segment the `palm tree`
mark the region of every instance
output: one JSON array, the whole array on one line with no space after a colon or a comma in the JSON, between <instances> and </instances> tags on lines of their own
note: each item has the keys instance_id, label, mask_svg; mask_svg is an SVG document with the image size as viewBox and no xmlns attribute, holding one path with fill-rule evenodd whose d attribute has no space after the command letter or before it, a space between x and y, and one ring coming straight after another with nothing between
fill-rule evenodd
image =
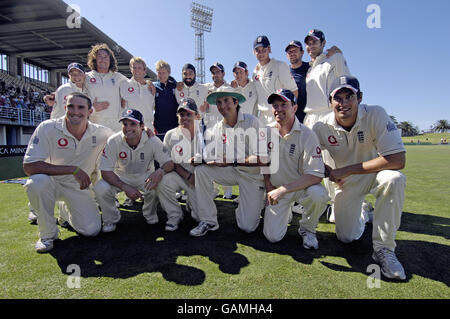
<instances>
[{"instance_id":1,"label":"palm tree","mask_svg":"<svg viewBox=\"0 0 450 319\"><path fill-rule=\"evenodd\" d=\"M401 129L401 136L414 136L419 134L419 131L417 127L413 125L414 124L408 121L404 121L399 123L398 128Z\"/></svg>"},{"instance_id":2,"label":"palm tree","mask_svg":"<svg viewBox=\"0 0 450 319\"><path fill-rule=\"evenodd\" d=\"M399 124L395 116L391 115L389 115L390 118L394 124L398 127L398 123Z\"/></svg>"},{"instance_id":3,"label":"palm tree","mask_svg":"<svg viewBox=\"0 0 450 319\"><path fill-rule=\"evenodd\" d=\"M432 129L434 133L435 132L442 133L449 131L447 130L450 130L450 123L446 120L441 119L443 120L438 120L434 125Z\"/></svg>"}]
</instances>

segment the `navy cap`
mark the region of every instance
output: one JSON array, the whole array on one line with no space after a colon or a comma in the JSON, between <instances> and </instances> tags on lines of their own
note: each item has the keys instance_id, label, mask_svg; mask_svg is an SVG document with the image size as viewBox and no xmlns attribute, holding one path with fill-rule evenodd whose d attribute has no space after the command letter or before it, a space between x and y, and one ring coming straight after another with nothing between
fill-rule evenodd
<instances>
[{"instance_id":1,"label":"navy cap","mask_svg":"<svg viewBox=\"0 0 450 319\"><path fill-rule=\"evenodd\" d=\"M76 69L77 69L82 72L85 73L84 67L79 63L73 62L74 63L70 63L67 68L67 72L69 73L71 69L75 68Z\"/></svg>"},{"instance_id":2,"label":"navy cap","mask_svg":"<svg viewBox=\"0 0 450 319\"><path fill-rule=\"evenodd\" d=\"M236 62L233 68L233 72L234 72L236 68L240 68L246 70L248 70L246 63L242 62L243 61L240 61Z\"/></svg>"},{"instance_id":3,"label":"navy cap","mask_svg":"<svg viewBox=\"0 0 450 319\"><path fill-rule=\"evenodd\" d=\"M186 70L186 69L190 69L191 70L195 73L196 73L196 69L195 68L192 64L188 63L184 65L182 69L182 72Z\"/></svg>"},{"instance_id":4,"label":"navy cap","mask_svg":"<svg viewBox=\"0 0 450 319\"><path fill-rule=\"evenodd\" d=\"M311 30L310 30L304 40L305 44L308 39L308 37L312 37L316 39L321 41L325 40L325 37L323 32L317 29L313 29Z\"/></svg>"},{"instance_id":5,"label":"navy cap","mask_svg":"<svg viewBox=\"0 0 450 319\"><path fill-rule=\"evenodd\" d=\"M192 98L185 98L181 100L179 105L177 109L177 113L184 109L188 111L197 113L197 106L195 102Z\"/></svg>"},{"instance_id":6,"label":"navy cap","mask_svg":"<svg viewBox=\"0 0 450 319\"><path fill-rule=\"evenodd\" d=\"M329 94L330 97L333 97L336 92L343 88L351 89L350 90L352 91L356 94L360 89L359 82L356 77L350 76L340 76L333 81L330 87Z\"/></svg>"},{"instance_id":7,"label":"navy cap","mask_svg":"<svg viewBox=\"0 0 450 319\"><path fill-rule=\"evenodd\" d=\"M223 72L225 71L223 65L218 62L217 62L211 66L209 70L212 72L212 70L215 66L216 67L222 71Z\"/></svg>"},{"instance_id":8,"label":"navy cap","mask_svg":"<svg viewBox=\"0 0 450 319\"><path fill-rule=\"evenodd\" d=\"M290 47L293 46L300 48L300 50L304 51L303 50L302 43L300 41L296 40L292 40L287 46L285 49L285 52L287 52Z\"/></svg>"},{"instance_id":9,"label":"navy cap","mask_svg":"<svg viewBox=\"0 0 450 319\"><path fill-rule=\"evenodd\" d=\"M280 98L284 101L290 101L294 103L295 104L297 104L297 100L295 95L292 92L292 91L285 89L278 89L277 91L269 96L267 101L268 101L269 104L272 104L275 98L279 97Z\"/></svg>"},{"instance_id":10,"label":"navy cap","mask_svg":"<svg viewBox=\"0 0 450 319\"><path fill-rule=\"evenodd\" d=\"M268 36L262 35L256 38L253 44L253 49L255 49L260 46L266 47L270 46L270 43L267 37Z\"/></svg>"},{"instance_id":11,"label":"navy cap","mask_svg":"<svg viewBox=\"0 0 450 319\"><path fill-rule=\"evenodd\" d=\"M133 121L139 124L144 122L143 121L143 116L141 112L135 109L127 109L122 113L122 117L119 119L119 123L120 122L125 119L128 119Z\"/></svg>"}]
</instances>

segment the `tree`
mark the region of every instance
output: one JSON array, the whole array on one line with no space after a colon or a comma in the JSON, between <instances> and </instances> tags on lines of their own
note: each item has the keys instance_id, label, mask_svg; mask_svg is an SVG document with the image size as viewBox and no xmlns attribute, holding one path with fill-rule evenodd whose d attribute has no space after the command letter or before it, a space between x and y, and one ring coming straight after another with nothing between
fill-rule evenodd
<instances>
[{"instance_id":1,"label":"tree","mask_svg":"<svg viewBox=\"0 0 450 319\"><path fill-rule=\"evenodd\" d=\"M404 121L399 123L398 128L401 129L401 136L414 136L419 134L419 129L412 123L408 121Z\"/></svg>"},{"instance_id":2,"label":"tree","mask_svg":"<svg viewBox=\"0 0 450 319\"><path fill-rule=\"evenodd\" d=\"M398 123L399 124L395 116L391 115L389 115L390 118L397 127L398 127Z\"/></svg>"},{"instance_id":3,"label":"tree","mask_svg":"<svg viewBox=\"0 0 450 319\"><path fill-rule=\"evenodd\" d=\"M441 119L443 120L438 120L434 125L432 129L434 133L435 132L442 133L449 131L447 130L450 130L450 123L446 120Z\"/></svg>"}]
</instances>

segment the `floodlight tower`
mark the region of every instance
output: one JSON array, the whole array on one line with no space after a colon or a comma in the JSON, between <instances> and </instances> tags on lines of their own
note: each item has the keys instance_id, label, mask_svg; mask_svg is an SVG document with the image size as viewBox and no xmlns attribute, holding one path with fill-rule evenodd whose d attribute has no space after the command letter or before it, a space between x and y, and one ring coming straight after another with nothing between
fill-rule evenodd
<instances>
[{"instance_id":1,"label":"floodlight tower","mask_svg":"<svg viewBox=\"0 0 450 319\"><path fill-rule=\"evenodd\" d=\"M212 23L213 9L197 3L193 2L191 6L191 27L195 29L195 36L196 40L195 45L195 59L197 63L197 80L201 83L205 83L205 62L204 41L203 36L204 32L211 32Z\"/></svg>"}]
</instances>

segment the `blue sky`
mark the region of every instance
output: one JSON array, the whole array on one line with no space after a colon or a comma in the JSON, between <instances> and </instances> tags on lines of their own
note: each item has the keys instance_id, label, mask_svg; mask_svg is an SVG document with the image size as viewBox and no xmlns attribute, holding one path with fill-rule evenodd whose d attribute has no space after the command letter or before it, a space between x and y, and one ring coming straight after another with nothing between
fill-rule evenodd
<instances>
[{"instance_id":1,"label":"blue sky","mask_svg":"<svg viewBox=\"0 0 450 319\"><path fill-rule=\"evenodd\" d=\"M257 62L252 51L252 43L257 36L263 34L268 35L272 48L272 57L287 62L284 49L289 41L295 39L302 41L309 30L313 28L321 29L325 34L328 46L335 45L342 49L352 74L359 78L364 96L363 103L381 105L399 121L410 121L423 130L427 129L439 119L450 119L450 24L449 19L450 1L444 0L411 1L405 0L324 0L320 1L306 0L262 0L258 1L236 0L221 1L215 0L196 0L196 2L214 8L212 33L205 33L205 53L206 82L212 82L208 66L219 60L225 67L227 81L233 80L232 65L239 60L246 62L251 72ZM119 1L115 0L65 0L66 4L78 4L83 16L132 54L143 57L153 71L156 60L163 59L171 65L174 78L181 81L181 68L187 61L195 65L195 34L190 25L190 12L191 0L172 0L168 1L140 0ZM380 7L381 28L368 28L367 19L373 13L365 11L370 4L376 4ZM306 52L302 60L309 61Z\"/></svg>"}]
</instances>

